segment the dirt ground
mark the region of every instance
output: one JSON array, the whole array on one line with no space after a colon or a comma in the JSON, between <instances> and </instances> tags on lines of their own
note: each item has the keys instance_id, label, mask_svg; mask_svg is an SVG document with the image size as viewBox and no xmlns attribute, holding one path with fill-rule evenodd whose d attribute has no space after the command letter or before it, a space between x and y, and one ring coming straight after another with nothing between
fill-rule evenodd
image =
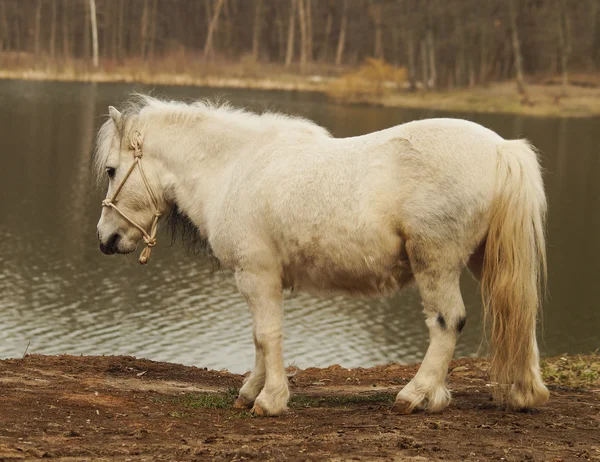
<instances>
[{"instance_id":1,"label":"dirt ground","mask_svg":"<svg viewBox=\"0 0 600 462\"><path fill-rule=\"evenodd\" d=\"M366 369L347 369L337 366L321 369L298 370L290 380L293 397L288 415L276 418L260 418L231 407L237 390L244 376L229 373L126 357L89 357L29 355L22 359L0 361L0 461L48 458L67 461L98 460L136 461L141 460L280 460L284 461L315 460L536 460L544 461L600 460L600 385L596 373L581 367L577 375L587 374L586 385L575 387L561 385L565 376L560 357L549 382L551 401L539 411L526 413L506 411L492 403L486 378L486 361L465 359L452 362L449 383L455 399L441 414L397 415L390 410L395 394L415 373L417 366L389 365Z\"/></svg>"}]
</instances>

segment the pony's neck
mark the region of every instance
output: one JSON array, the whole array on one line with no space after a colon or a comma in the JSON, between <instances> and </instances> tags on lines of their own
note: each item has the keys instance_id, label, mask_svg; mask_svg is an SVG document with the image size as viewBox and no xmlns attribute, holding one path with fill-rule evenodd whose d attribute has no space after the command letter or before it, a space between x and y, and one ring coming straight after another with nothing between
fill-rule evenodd
<instances>
[{"instance_id":1,"label":"pony's neck","mask_svg":"<svg viewBox=\"0 0 600 462\"><path fill-rule=\"evenodd\" d=\"M202 234L207 235L207 204L213 200L218 188L226 179L226 170L238 156L261 136L261 129L255 125L226 120L221 116L212 117L208 112L198 116L197 120L192 119L184 123L173 123L149 128L145 145L156 157L161 171L158 173L164 188L166 200L188 216L198 227Z\"/></svg>"}]
</instances>

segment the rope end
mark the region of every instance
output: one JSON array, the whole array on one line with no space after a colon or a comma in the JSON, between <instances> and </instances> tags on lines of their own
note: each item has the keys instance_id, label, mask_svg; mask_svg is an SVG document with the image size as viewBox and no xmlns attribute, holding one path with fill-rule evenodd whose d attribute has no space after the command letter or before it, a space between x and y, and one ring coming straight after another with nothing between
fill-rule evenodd
<instances>
[{"instance_id":1,"label":"rope end","mask_svg":"<svg viewBox=\"0 0 600 462\"><path fill-rule=\"evenodd\" d=\"M146 265L150 257L151 253L151 247L145 247L142 251L139 258L139 263L142 265Z\"/></svg>"}]
</instances>

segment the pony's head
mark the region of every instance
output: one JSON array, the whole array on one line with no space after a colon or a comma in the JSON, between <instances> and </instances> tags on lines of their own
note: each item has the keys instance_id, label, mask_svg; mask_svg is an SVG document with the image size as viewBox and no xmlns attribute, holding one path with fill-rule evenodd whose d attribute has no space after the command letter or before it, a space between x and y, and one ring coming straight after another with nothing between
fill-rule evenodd
<instances>
[{"instance_id":1,"label":"pony's head","mask_svg":"<svg viewBox=\"0 0 600 462\"><path fill-rule=\"evenodd\" d=\"M140 123L139 114L122 114L112 106L108 109L110 117L102 126L98 135L95 163L98 178L108 178L108 189L106 199L102 202L103 208L97 228L101 251L106 254L118 253L123 254L133 252L142 240L149 248L155 244L155 236L158 217L167 209L159 176L160 169L156 158L150 154L145 143L144 130Z\"/></svg>"}]
</instances>

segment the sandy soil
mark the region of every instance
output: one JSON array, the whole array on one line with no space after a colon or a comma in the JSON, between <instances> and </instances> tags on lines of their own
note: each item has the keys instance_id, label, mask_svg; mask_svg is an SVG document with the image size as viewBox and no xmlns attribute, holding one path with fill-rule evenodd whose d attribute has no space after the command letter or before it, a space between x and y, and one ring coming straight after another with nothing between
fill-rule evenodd
<instances>
[{"instance_id":1,"label":"sandy soil","mask_svg":"<svg viewBox=\"0 0 600 462\"><path fill-rule=\"evenodd\" d=\"M89 357L29 355L22 359L0 361L0 461L48 458L67 461L92 460L229 460L456 460L600 460L600 384L596 381L583 388L572 388L550 383L551 402L539 411L524 413L502 410L491 402L484 360L463 359L452 363L449 379L454 398L450 406L440 414L398 415L390 411L395 393L413 376L417 366L390 365L366 369L347 369L337 366L321 369L298 370L291 380L293 396L288 415L277 418L259 418L231 407L236 391L244 379L241 375L127 357Z\"/></svg>"}]
</instances>

